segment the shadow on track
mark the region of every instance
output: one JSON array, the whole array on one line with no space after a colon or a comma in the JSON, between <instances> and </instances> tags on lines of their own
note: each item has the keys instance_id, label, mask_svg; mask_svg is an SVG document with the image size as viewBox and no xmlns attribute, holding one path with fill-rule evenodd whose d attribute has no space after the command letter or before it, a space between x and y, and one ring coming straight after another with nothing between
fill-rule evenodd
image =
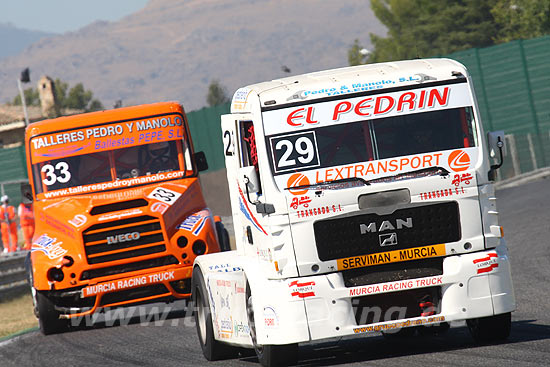
<instances>
[{"instance_id":1,"label":"shadow on track","mask_svg":"<svg viewBox=\"0 0 550 367\"><path fill-rule=\"evenodd\" d=\"M317 343L300 347L298 366L318 366L341 365L360 362L387 361L393 358L480 348L504 346L524 342L550 339L550 325L535 324L536 320L520 320L513 322L511 335L507 341L498 343L479 345L474 342L466 327L452 328L446 334L439 336L424 335L408 338L391 340L378 335L359 337L351 337L329 342ZM257 358L250 356L239 360L247 362L256 362ZM494 351L495 359L498 353Z\"/></svg>"}]
</instances>

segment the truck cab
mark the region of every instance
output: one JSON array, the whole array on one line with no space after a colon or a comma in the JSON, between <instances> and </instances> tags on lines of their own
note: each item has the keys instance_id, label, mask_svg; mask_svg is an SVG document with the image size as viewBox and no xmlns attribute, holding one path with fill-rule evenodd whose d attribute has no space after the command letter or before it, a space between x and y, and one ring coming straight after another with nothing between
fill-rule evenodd
<instances>
[{"instance_id":1,"label":"truck cab","mask_svg":"<svg viewBox=\"0 0 550 367\"><path fill-rule=\"evenodd\" d=\"M35 234L29 259L29 276L35 309L43 333L48 334L65 331L72 321L105 309L147 302L167 301L190 298L190 279L195 256L216 252L229 247L227 243L219 244L218 233L225 230L221 223L216 223L202 196L198 172L207 168L204 152L194 153L184 110L178 103L168 102L63 117L34 123L26 129L27 165L30 183L21 188L23 195L34 202Z\"/></svg>"},{"instance_id":2,"label":"truck cab","mask_svg":"<svg viewBox=\"0 0 550 367\"><path fill-rule=\"evenodd\" d=\"M445 330L451 322L466 321L476 341L507 338L510 330L510 314L515 308L508 253L498 217L492 180L498 165L489 157L502 155L503 133L490 133L490 145L484 133L471 79L464 66L450 59L426 59L367 65L319 72L252 85L238 90L233 97L231 114L222 116L222 130L237 250L222 257L216 254L196 257L192 288L197 301L198 333L207 359L218 359L229 346L254 347L262 365L276 364L295 354L297 343L381 331L386 335L412 334L420 328Z\"/></svg>"}]
</instances>

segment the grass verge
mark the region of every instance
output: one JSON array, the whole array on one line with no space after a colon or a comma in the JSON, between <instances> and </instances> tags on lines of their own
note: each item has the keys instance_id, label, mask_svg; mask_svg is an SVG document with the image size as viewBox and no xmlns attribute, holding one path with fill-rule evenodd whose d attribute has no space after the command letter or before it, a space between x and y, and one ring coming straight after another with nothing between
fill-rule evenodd
<instances>
[{"instance_id":1,"label":"grass verge","mask_svg":"<svg viewBox=\"0 0 550 367\"><path fill-rule=\"evenodd\" d=\"M32 298L29 292L4 302L0 302L0 339L2 339L9 335L17 333L28 329L38 327L38 322L33 312Z\"/></svg>"}]
</instances>

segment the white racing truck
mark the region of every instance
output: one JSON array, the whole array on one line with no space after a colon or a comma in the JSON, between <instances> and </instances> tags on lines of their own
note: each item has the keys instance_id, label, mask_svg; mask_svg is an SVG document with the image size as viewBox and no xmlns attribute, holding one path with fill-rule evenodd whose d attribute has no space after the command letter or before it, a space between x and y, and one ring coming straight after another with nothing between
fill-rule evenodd
<instances>
[{"instance_id":1,"label":"white racing truck","mask_svg":"<svg viewBox=\"0 0 550 367\"><path fill-rule=\"evenodd\" d=\"M192 287L198 333L204 356L211 361L229 356L240 347L254 348L262 365L286 364L296 357L298 343L379 331L390 337L446 330L451 322L466 322L475 340L481 342L508 338L515 304L507 247L498 220L493 183L496 169L502 164L504 136L502 132L489 133L486 141L471 79L464 66L450 59L427 59L360 66L319 72L262 83L239 89L232 99L231 114L222 116L222 129L237 251L198 256L194 264Z\"/></svg>"}]
</instances>

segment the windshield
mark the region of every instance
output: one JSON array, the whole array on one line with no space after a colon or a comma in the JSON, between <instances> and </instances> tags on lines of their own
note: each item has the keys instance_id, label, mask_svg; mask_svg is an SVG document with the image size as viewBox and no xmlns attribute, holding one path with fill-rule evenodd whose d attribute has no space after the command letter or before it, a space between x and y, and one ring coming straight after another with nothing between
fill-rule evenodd
<instances>
[{"instance_id":1,"label":"windshield","mask_svg":"<svg viewBox=\"0 0 550 367\"><path fill-rule=\"evenodd\" d=\"M69 194L129 186L164 180L184 177L192 174L192 168L188 156L187 147L183 147L183 141L179 140L131 147L89 154L78 155L45 161L33 165L33 177L37 194L58 190L67 189L61 194ZM94 185L115 181L120 181L120 184ZM71 189L85 185L85 188L79 190Z\"/></svg>"},{"instance_id":2,"label":"windshield","mask_svg":"<svg viewBox=\"0 0 550 367\"><path fill-rule=\"evenodd\" d=\"M56 131L32 137L29 142L34 186L37 199L121 188L194 175L183 117L177 113L158 117L128 121L108 123L69 130Z\"/></svg>"},{"instance_id":3,"label":"windshield","mask_svg":"<svg viewBox=\"0 0 550 367\"><path fill-rule=\"evenodd\" d=\"M372 120L367 120L306 130L291 135L283 134L267 137L267 144L271 152L273 173L278 174L301 171L305 169L347 165L376 160L463 148L476 147L472 109L468 107L457 108L397 116Z\"/></svg>"}]
</instances>

